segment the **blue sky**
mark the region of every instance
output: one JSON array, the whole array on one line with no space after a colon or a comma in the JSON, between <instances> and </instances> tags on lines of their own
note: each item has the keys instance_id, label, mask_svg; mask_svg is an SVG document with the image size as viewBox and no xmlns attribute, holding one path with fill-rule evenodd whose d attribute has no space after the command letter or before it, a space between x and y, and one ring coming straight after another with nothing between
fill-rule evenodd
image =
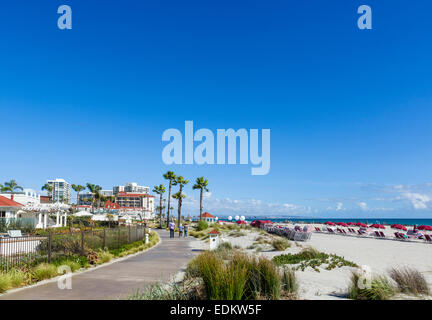
<instances>
[{"instance_id":1,"label":"blue sky","mask_svg":"<svg viewBox=\"0 0 432 320\"><path fill-rule=\"evenodd\" d=\"M431 172L432 167L431 132L432 101L431 20L432 3L420 1L287 1L114 1L102 4L98 1L45 1L41 3L27 0L18 2L9 1L0 3L0 104L2 131L2 151L0 159L0 182L15 178L21 185L39 190L47 178L63 178L74 184L97 183L106 189L130 181L151 186L162 183L161 173L172 170L190 179L185 206L187 213L196 214L198 193L191 189L192 180L203 175L209 179L211 193L206 196L205 209L218 214L329 216L334 217L430 217L432 205ZM224 166L166 165L162 162L162 132L170 127L184 131L184 120L193 120L196 128L218 129L243 128L271 129L271 172L265 176L251 176L249 165ZM373 15L373 30L358 30L357 25L357 7L362 4L371 5ZM73 30L57 29L57 7L62 4L70 4L73 14Z\"/></svg>"}]
</instances>

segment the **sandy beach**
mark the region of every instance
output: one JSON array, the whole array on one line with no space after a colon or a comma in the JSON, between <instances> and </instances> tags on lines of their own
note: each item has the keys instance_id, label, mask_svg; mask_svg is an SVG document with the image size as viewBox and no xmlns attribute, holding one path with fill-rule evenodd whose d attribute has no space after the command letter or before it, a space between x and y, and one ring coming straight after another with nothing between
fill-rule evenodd
<instances>
[{"instance_id":1,"label":"sandy beach","mask_svg":"<svg viewBox=\"0 0 432 320\"><path fill-rule=\"evenodd\" d=\"M321 233L313 232L311 239L306 242L297 242L291 241L291 247L283 251L275 251L271 245L267 244L260 245L261 251L251 248L258 237L263 236L258 229L244 230L245 235L238 237L232 235L228 232L221 232L220 240L229 242L234 246L240 247L251 253L255 253L269 258L286 253L296 253L309 246L329 254L335 254L355 263L359 266L368 266L374 274L388 276L387 271L392 268L405 267L411 267L416 269L424 275L428 283L432 286L432 244L421 241L403 241L393 240L392 234L394 230L388 228L383 230L390 239L384 239L369 237L346 236L337 234ZM345 266L328 271L320 266L318 272L309 267L302 271L296 271L300 283L299 298L304 299L345 299L345 294L348 286L351 273L356 268ZM205 241L195 241L191 244L196 249L208 249L209 244ZM412 297L400 296L394 298L412 299ZM273 236L268 234L264 236L269 238ZM286 225L292 228L293 225Z\"/></svg>"}]
</instances>

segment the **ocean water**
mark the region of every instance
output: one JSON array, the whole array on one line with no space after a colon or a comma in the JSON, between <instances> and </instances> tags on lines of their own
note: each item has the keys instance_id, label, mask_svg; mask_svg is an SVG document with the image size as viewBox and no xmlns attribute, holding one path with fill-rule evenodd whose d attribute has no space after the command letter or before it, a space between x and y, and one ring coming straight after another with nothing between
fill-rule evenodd
<instances>
[{"instance_id":1,"label":"ocean water","mask_svg":"<svg viewBox=\"0 0 432 320\"><path fill-rule=\"evenodd\" d=\"M270 220L274 222L284 222L286 221L310 223L323 223L327 221L335 222L359 222L368 224L372 224L376 223L389 225L394 224L411 225L409 226L418 225L432 225L432 219L412 219L390 218L367 218L361 219L353 218L349 219L333 218L308 218L288 217L278 218L272 217L272 218L260 216L254 217L246 217L246 221L259 220Z\"/></svg>"}]
</instances>

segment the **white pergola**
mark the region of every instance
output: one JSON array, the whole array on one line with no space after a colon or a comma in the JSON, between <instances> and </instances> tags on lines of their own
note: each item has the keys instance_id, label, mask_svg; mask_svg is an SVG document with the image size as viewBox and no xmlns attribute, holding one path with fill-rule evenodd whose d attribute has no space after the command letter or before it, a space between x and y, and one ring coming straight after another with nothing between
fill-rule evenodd
<instances>
[{"instance_id":1,"label":"white pergola","mask_svg":"<svg viewBox=\"0 0 432 320\"><path fill-rule=\"evenodd\" d=\"M44 203L40 204L30 204L22 208L21 209L27 212L34 212L38 214L38 222L35 228L46 229L48 225L48 216L52 214L56 214L56 224L52 227L60 227L67 226L67 213L70 207L71 206L66 204L60 203Z\"/></svg>"}]
</instances>

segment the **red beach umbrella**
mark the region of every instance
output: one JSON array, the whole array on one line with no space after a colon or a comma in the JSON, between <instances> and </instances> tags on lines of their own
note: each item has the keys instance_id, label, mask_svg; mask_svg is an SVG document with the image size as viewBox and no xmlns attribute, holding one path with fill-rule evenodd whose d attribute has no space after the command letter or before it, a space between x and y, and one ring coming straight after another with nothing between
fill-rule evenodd
<instances>
[{"instance_id":1,"label":"red beach umbrella","mask_svg":"<svg viewBox=\"0 0 432 320\"><path fill-rule=\"evenodd\" d=\"M404 226L400 224L395 224L391 225L391 228L396 229L407 231L407 228Z\"/></svg>"},{"instance_id":2,"label":"red beach umbrella","mask_svg":"<svg viewBox=\"0 0 432 320\"><path fill-rule=\"evenodd\" d=\"M345 227L348 227L348 224L343 222L339 222L335 224L337 224L337 225Z\"/></svg>"},{"instance_id":3,"label":"red beach umbrella","mask_svg":"<svg viewBox=\"0 0 432 320\"><path fill-rule=\"evenodd\" d=\"M366 224L358 222L357 224L356 222L356 226L363 227L365 227L366 229L367 225Z\"/></svg>"},{"instance_id":4,"label":"red beach umbrella","mask_svg":"<svg viewBox=\"0 0 432 320\"><path fill-rule=\"evenodd\" d=\"M235 222L238 224L246 224L244 225L248 224L244 221L238 220Z\"/></svg>"},{"instance_id":5,"label":"red beach umbrella","mask_svg":"<svg viewBox=\"0 0 432 320\"><path fill-rule=\"evenodd\" d=\"M417 228L420 230L432 231L432 226L422 225Z\"/></svg>"},{"instance_id":6,"label":"red beach umbrella","mask_svg":"<svg viewBox=\"0 0 432 320\"><path fill-rule=\"evenodd\" d=\"M379 229L377 228L381 229L385 229L385 226L384 226L380 224L373 224L369 226L372 228L376 228Z\"/></svg>"},{"instance_id":7,"label":"red beach umbrella","mask_svg":"<svg viewBox=\"0 0 432 320\"><path fill-rule=\"evenodd\" d=\"M327 225L335 226L335 223L328 221L324 223Z\"/></svg>"},{"instance_id":8,"label":"red beach umbrella","mask_svg":"<svg viewBox=\"0 0 432 320\"><path fill-rule=\"evenodd\" d=\"M347 225L351 226L355 226L357 224L353 222L348 222Z\"/></svg>"}]
</instances>

